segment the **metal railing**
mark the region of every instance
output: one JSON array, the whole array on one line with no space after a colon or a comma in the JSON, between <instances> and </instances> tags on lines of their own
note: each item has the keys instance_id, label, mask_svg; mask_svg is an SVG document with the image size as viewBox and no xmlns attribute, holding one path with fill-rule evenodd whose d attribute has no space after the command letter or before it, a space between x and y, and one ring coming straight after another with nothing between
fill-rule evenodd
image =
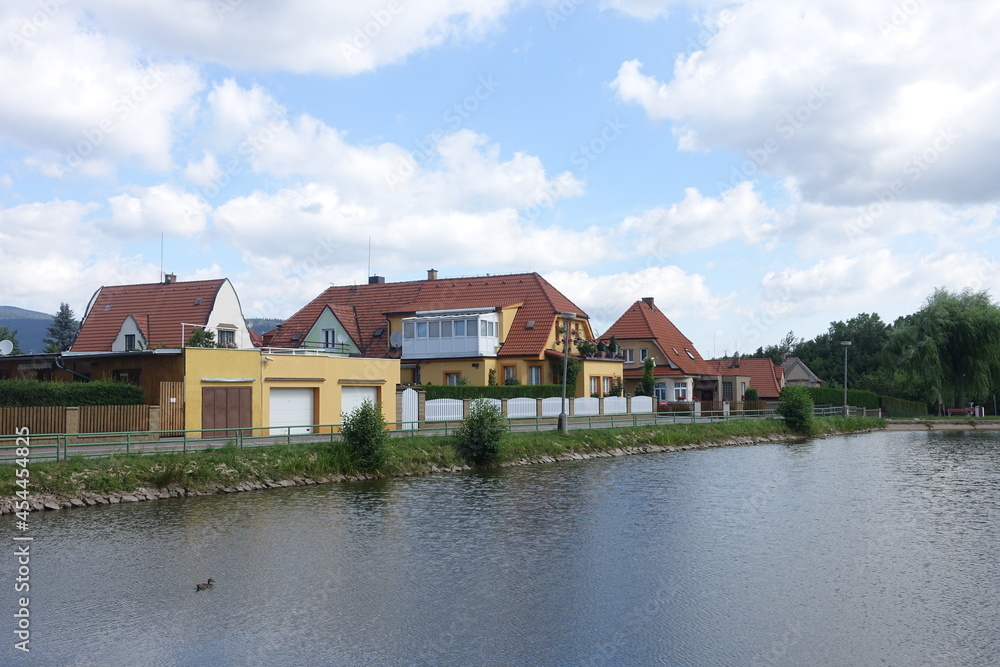
<instances>
[{"instance_id":1,"label":"metal railing","mask_svg":"<svg viewBox=\"0 0 1000 667\"><path fill-rule=\"evenodd\" d=\"M52 461L67 460L72 457L95 458L120 454L185 453L219 448L230 445L240 448L265 447L306 443L341 441L339 424L262 427L203 429L184 431L111 432L88 434L29 434L30 450L29 461ZM670 412L569 416L568 425L571 430L618 428L718 422L734 420L777 418L774 409L763 410ZM464 420L417 422L417 429L402 429L404 422L388 422L391 437L411 437L452 434L464 424ZM558 417L533 417L529 418L504 418L511 432L548 432L558 430ZM0 435L0 463L7 463L22 458L15 455L20 435ZM817 416L842 416L843 407L835 406L815 409ZM852 407L852 415L861 415L865 409ZM312 433L296 433L307 427Z\"/></svg>"}]
</instances>

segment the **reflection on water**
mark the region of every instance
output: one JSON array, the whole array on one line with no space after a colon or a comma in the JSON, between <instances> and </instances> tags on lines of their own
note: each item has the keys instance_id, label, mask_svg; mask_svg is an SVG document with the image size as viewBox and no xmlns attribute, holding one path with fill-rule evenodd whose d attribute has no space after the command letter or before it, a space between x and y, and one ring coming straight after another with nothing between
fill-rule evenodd
<instances>
[{"instance_id":1,"label":"reflection on water","mask_svg":"<svg viewBox=\"0 0 1000 667\"><path fill-rule=\"evenodd\" d=\"M32 516L32 652L26 661L8 642L3 661L43 664L652 664L885 665L1000 664L1000 437L983 433L888 433L824 439L796 445L765 445L558 464L469 474L311 487L123 505ZM195 594L194 585L212 577L216 587ZM7 593L2 611L11 619L16 601ZM13 523L4 516L0 529L13 536ZM8 548L6 572L13 572L13 548Z\"/></svg>"}]
</instances>

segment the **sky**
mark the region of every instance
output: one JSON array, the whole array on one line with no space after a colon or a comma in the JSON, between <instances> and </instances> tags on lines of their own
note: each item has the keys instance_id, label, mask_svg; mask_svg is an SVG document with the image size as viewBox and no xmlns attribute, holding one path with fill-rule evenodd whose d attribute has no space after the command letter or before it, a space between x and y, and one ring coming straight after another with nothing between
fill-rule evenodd
<instances>
[{"instance_id":1,"label":"sky","mask_svg":"<svg viewBox=\"0 0 1000 667\"><path fill-rule=\"evenodd\" d=\"M247 317L288 317L330 285L363 283L374 273L390 282L423 279L432 267L443 277L537 271L587 313L600 333L634 302L649 296L706 357L750 352L793 333L810 340L836 321L873 311L887 321L918 310L935 288L998 291L997 222L1000 193L1000 4L968 1L772 0L713 2L662 0L382 0L327 3L301 0L6 0L0 11L0 304L54 313L66 301L79 317L100 285L157 282L166 271L182 281L226 277L234 283Z\"/></svg>"}]
</instances>

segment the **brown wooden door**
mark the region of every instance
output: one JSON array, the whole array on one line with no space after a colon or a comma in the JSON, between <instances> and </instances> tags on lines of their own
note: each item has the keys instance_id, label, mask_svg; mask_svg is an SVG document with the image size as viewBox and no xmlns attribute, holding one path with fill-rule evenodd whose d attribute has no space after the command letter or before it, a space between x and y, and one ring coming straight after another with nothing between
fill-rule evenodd
<instances>
[{"instance_id":1,"label":"brown wooden door","mask_svg":"<svg viewBox=\"0 0 1000 667\"><path fill-rule=\"evenodd\" d=\"M202 429L249 429L252 425L251 387L207 387L202 389ZM203 438L234 437L238 434L236 430L207 431L203 432Z\"/></svg>"},{"instance_id":2,"label":"brown wooden door","mask_svg":"<svg viewBox=\"0 0 1000 667\"><path fill-rule=\"evenodd\" d=\"M160 430L165 432L164 435L177 435L185 429L184 414L184 382L175 382L161 381L160 386Z\"/></svg>"}]
</instances>

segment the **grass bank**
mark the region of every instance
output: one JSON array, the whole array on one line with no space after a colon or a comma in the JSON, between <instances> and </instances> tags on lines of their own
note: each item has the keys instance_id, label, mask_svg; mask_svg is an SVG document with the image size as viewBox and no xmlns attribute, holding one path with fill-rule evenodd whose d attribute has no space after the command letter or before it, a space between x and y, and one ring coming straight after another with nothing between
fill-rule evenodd
<instances>
[{"instance_id":1,"label":"grass bank","mask_svg":"<svg viewBox=\"0 0 1000 667\"><path fill-rule=\"evenodd\" d=\"M66 461L31 464L30 490L31 496L48 495L77 497L86 492L97 494L128 493L138 489L160 489L177 485L193 491L214 490L220 485L232 487L248 482L356 475L356 471L350 456L341 443L305 443L264 448L237 448L234 444L218 449L180 454L126 454L94 459L72 458ZM644 446L675 447L727 442L749 438L762 439L793 436L780 420L735 420L726 422L572 431L566 435L554 431L508 434L500 462L508 464L571 454L591 454ZM451 436L415 436L390 438L387 461L379 473L385 476L413 475L462 466L464 462L456 455ZM884 427L884 420L858 417L816 418L817 433L822 434L869 430ZM12 497L17 490L14 465L1 465L0 470L0 498Z\"/></svg>"}]
</instances>

